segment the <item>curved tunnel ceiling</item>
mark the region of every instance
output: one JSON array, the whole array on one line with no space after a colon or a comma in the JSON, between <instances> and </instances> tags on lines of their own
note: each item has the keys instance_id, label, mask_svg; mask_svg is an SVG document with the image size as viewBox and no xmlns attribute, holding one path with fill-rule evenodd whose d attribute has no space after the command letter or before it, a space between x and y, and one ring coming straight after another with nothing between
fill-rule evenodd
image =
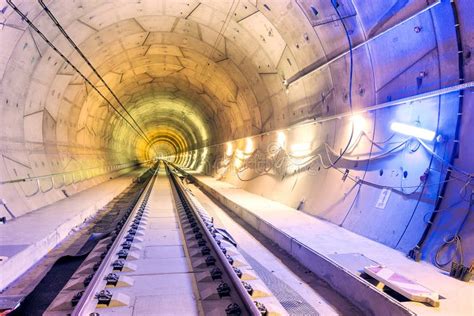
<instances>
[{"instance_id":1,"label":"curved tunnel ceiling","mask_svg":"<svg viewBox=\"0 0 474 316\"><path fill-rule=\"evenodd\" d=\"M21 66L29 58L33 66L24 66L24 79L16 70L15 81L28 87L24 92L25 140L30 141L44 141L82 145L96 148L111 147L128 159L147 159L150 155L150 143L164 131L169 136L173 150L181 152L285 126L292 123L319 115L323 112L347 112L347 82L339 80L348 74L347 64L341 63L318 74L318 78L286 88L283 82L311 63L329 60L347 49L345 36L340 27L333 31L324 29L314 32L304 10L293 1L268 3L247 1L84 1L65 3L50 1L48 7L101 76L128 111L146 135L142 137L120 118L90 86L31 30L24 33L12 54L16 57L9 63ZM88 65L63 37L37 2L16 0L15 5L26 14L39 29L98 89L130 122L131 117L120 108L114 98ZM361 92L353 98L356 107L374 103L373 86L364 84L374 80L358 69L374 66L360 58L355 77ZM354 44L363 40L362 30L348 20ZM27 26L15 13L9 11L8 22L22 30ZM37 133L26 127L42 120L43 133ZM330 100L331 108L325 103L339 94L343 96L342 100ZM357 10L357 4L342 9ZM384 30L371 29L372 34ZM408 6L405 11L414 10Z\"/></svg>"},{"instance_id":2,"label":"curved tunnel ceiling","mask_svg":"<svg viewBox=\"0 0 474 316\"><path fill-rule=\"evenodd\" d=\"M164 131L178 152L241 136L260 128L258 100L268 100L268 92L258 77L263 72L275 72L285 44L272 24L250 3L229 6L234 3L183 1L143 1L139 2L121 1L106 2L85 1L68 4L51 2L48 9L59 18L61 24L132 116L151 142ZM100 147L107 143L118 151L125 151L128 158L146 159L149 153L143 151L151 146L107 106L106 102L69 66L32 31L24 36L33 38L35 47L26 47L22 49L37 49L38 56L34 56L36 66L31 75L33 79L26 94L25 116L31 115L31 120L39 119L33 114L43 109L43 129L45 124L44 117L49 116L56 123L53 141ZM32 21L54 44L99 90L115 107L119 108L113 97L92 70L64 39L37 3L16 1L18 8L33 17ZM252 14L259 16L259 22L265 22L269 34L282 43L279 51L272 46L264 47L265 41L256 38L251 26L236 22ZM44 141L47 135L26 135L27 138ZM10 22L25 27L14 14L9 17ZM63 136L59 135L62 130L69 130ZM127 114L120 110L125 117L130 120Z\"/></svg>"}]
</instances>

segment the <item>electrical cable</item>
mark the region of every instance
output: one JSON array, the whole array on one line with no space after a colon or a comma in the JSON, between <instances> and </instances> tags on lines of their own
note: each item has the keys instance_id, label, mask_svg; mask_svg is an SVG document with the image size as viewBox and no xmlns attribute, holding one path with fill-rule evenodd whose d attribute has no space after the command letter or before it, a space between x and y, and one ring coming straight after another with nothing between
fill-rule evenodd
<instances>
[{"instance_id":1,"label":"electrical cable","mask_svg":"<svg viewBox=\"0 0 474 316\"><path fill-rule=\"evenodd\" d=\"M352 96L353 74L353 65L354 67L353 58L353 47L351 38L345 23L338 9L339 5L336 0L331 0L332 4L344 29L345 33L348 43L349 47L350 63L349 86L348 96L350 111L352 116L353 111L352 102ZM355 128L355 124L352 120L351 131L349 139L347 144L344 149L336 159L333 163L331 160L331 166L335 166L349 148L351 143L354 136Z\"/></svg>"},{"instance_id":2,"label":"electrical cable","mask_svg":"<svg viewBox=\"0 0 474 316\"><path fill-rule=\"evenodd\" d=\"M325 164L321 154L310 154L300 157L294 156L286 152L284 149L280 148L279 151L274 154L269 163L274 169L278 169L282 168L285 161L290 163L293 166L297 166L299 170L304 169L304 166L311 166L316 160L320 160L320 165L325 169L329 169L333 168L343 174L345 172L337 168L335 168ZM348 178L354 182L371 186L390 189L398 192L403 195L413 195L421 187L422 183L410 186L391 186L379 184L352 177L349 174ZM453 181L459 181L464 183L463 189L460 191L466 191L467 186L474 186L474 178L462 179L453 176L450 179L431 183L425 183L425 187L430 187ZM365 161L369 162L375 159L383 159L394 153L398 152L400 147L408 143L411 139L408 139L385 152L377 156L362 160L356 160L348 159L348 161L355 162ZM223 168L228 167L231 163L232 159L237 159L241 161L246 161L252 157L250 156L263 152L259 149L257 149L251 153L246 154L247 158L242 158L235 155L228 156L227 163ZM246 166L244 166L236 172L242 172L250 168ZM334 149L330 148L329 144L325 143L324 146L334 152ZM404 192L404 189L416 189L412 192ZM305 159L303 162L297 162L297 160ZM273 168L269 168L264 171L267 172ZM317 149L312 152L318 151ZM414 150L410 150L411 153Z\"/></svg>"},{"instance_id":3,"label":"electrical cable","mask_svg":"<svg viewBox=\"0 0 474 316\"><path fill-rule=\"evenodd\" d=\"M412 213L395 246L395 248L397 248L401 242L411 223L415 216L415 214L421 202L421 199L424 193L428 179L427 179L421 183L421 191L416 202L413 210ZM436 132L438 132L440 124L441 114L441 98L439 97L438 105L437 118L436 128ZM436 155L435 151L431 151L431 155L429 165L428 163L427 173L429 176L429 172L433 163L434 159ZM424 144L421 139L417 138L418 142L422 145ZM436 141L434 146L436 146ZM444 159L441 160L444 162ZM443 166L441 166L442 170ZM410 251L409 254L407 255L410 255Z\"/></svg>"},{"instance_id":4,"label":"electrical cable","mask_svg":"<svg viewBox=\"0 0 474 316\"><path fill-rule=\"evenodd\" d=\"M59 22L43 1L44 0L38 0L40 5L63 35L91 69L94 73L104 85L124 111L131 119L142 133L145 138L146 138L148 143L150 143L150 141L143 130L133 117L125 107L114 92L92 64L82 51L67 33Z\"/></svg>"},{"instance_id":5,"label":"electrical cable","mask_svg":"<svg viewBox=\"0 0 474 316\"><path fill-rule=\"evenodd\" d=\"M341 157L342 158L347 161L352 162L362 162L366 161L368 162L384 158L392 154L400 151L404 149L405 145L407 145L409 141L405 141L394 147L385 152L379 154L375 156L371 156L370 152L368 158L363 158L361 159L359 155L357 159ZM325 145L331 154L336 155L338 154L333 150L335 149L330 148L326 142Z\"/></svg>"},{"instance_id":6,"label":"electrical cable","mask_svg":"<svg viewBox=\"0 0 474 316\"><path fill-rule=\"evenodd\" d=\"M453 164L452 163L447 161L443 158L441 157L434 151L425 143L422 140L418 139L418 140L423 148L431 154L435 158L444 164L448 165L451 169L460 173L466 176L471 177L474 175L470 173L457 167Z\"/></svg>"},{"instance_id":7,"label":"electrical cable","mask_svg":"<svg viewBox=\"0 0 474 316\"><path fill-rule=\"evenodd\" d=\"M356 185L357 187L357 192L352 200L351 204L348 209L344 217L338 226L342 227L349 216L354 206L357 203L359 195L362 189L362 182L360 181L365 181L365 177L366 177L371 159L374 146L377 146L377 148L382 149L382 147L374 141L377 121L376 113L375 111L373 122L373 133L372 140L363 130L363 133L370 142L369 159L367 164L366 164L364 172L362 178L357 181L352 188L347 192L349 193L353 190ZM380 143L384 144L389 142L395 135L394 132L388 139ZM349 178L349 173L348 176Z\"/></svg>"},{"instance_id":8,"label":"electrical cable","mask_svg":"<svg viewBox=\"0 0 474 316\"><path fill-rule=\"evenodd\" d=\"M352 113L352 91L353 69L352 43L346 26L338 9L337 10L338 5L336 1L331 1L345 30L346 36L349 42L349 49L351 61L350 69L349 88L349 105ZM435 185L432 183L428 184L424 181L418 184L413 192L404 192L404 189L409 188L409 187L400 186L403 194L410 195L418 191L421 186L422 190L419 196L411 216L406 226L397 243L398 246L406 232L420 203L423 192L427 186ZM324 167L328 169L335 166L340 159L348 152L354 135L354 123L352 123L352 129L349 141L343 151L338 156L335 161L331 161L328 151L328 159L331 163L330 166L325 166L321 155L317 155ZM410 148L410 152L415 152L422 146L431 153L431 157L428 170L430 169L433 162L433 157L445 163L445 160L428 147L424 142L418 139L418 146L414 148ZM368 161L382 158L388 155L404 145L407 142L404 142L387 152L376 157L369 157ZM449 164L452 169L460 172L464 175L469 177L469 180L465 186L469 185L472 179L472 175L461 170L450 164ZM440 113L440 109L438 109L438 122L437 126L439 127ZM435 184L438 185L449 181L441 181ZM309 161L302 163L305 164L315 160L310 158ZM288 153L286 157L292 157ZM303 157L300 159L305 159L308 157ZM333 152L331 153L337 155L337 153ZM352 159L346 159L350 161ZM246 180L250 182L250 179ZM392 135L390 139L394 136Z\"/></svg>"},{"instance_id":9,"label":"electrical cable","mask_svg":"<svg viewBox=\"0 0 474 316\"><path fill-rule=\"evenodd\" d=\"M469 216L472 211L472 209L474 202L474 191L471 195L471 199L469 203L469 206L465 215L457 230L452 236L448 237L447 236L443 238L443 242L436 252L434 261L437 266L441 268L444 267L453 261L457 254L459 254L460 262L459 262L462 266L464 263L464 252L462 244L462 239L460 234ZM448 247L455 242L456 247L454 251L447 261L443 262L440 261L440 257L443 250Z\"/></svg>"},{"instance_id":10,"label":"electrical cable","mask_svg":"<svg viewBox=\"0 0 474 316\"><path fill-rule=\"evenodd\" d=\"M463 49L463 42L461 34L460 23L457 6L455 1L451 1L451 7L453 15L457 41L458 61L459 78L460 82L464 82L464 65L465 63ZM464 90L459 90L459 100L457 112L458 113L454 137L454 144L449 163L452 166L459 152L459 143L462 123L463 103ZM434 211L428 225L427 225L415 247L407 254L412 258L416 260L421 257L421 251L432 228L434 222L438 213ZM447 184L445 184L440 187L434 210L440 210L447 188ZM452 168L447 168L445 179L450 179L452 176Z\"/></svg>"},{"instance_id":11,"label":"electrical cable","mask_svg":"<svg viewBox=\"0 0 474 316\"><path fill-rule=\"evenodd\" d=\"M23 12L16 7L12 0L6 0L7 4L30 26L43 40L46 44L52 48L57 54L83 78L85 82L91 86L112 108L124 121L128 123L133 130L141 137L148 142L147 138L142 135L112 104L97 88L75 65L71 63L69 59L42 33Z\"/></svg>"},{"instance_id":12,"label":"electrical cable","mask_svg":"<svg viewBox=\"0 0 474 316\"><path fill-rule=\"evenodd\" d=\"M458 235L454 235L451 237L447 238L443 238L443 242L436 252L434 260L435 264L437 267L442 268L446 266L454 260L458 253L460 257L460 264L464 264L464 251L462 246L461 237ZM455 250L451 255L445 262L441 262L441 258L440 257L443 250L449 247L449 246L454 243L455 243Z\"/></svg>"},{"instance_id":13,"label":"electrical cable","mask_svg":"<svg viewBox=\"0 0 474 316\"><path fill-rule=\"evenodd\" d=\"M445 212L451 210L455 207L462 203L462 200L460 200L452 204L446 208L438 210L434 210L430 212L428 212L424 215L423 219L426 224L430 224L431 223L427 220L427 216L430 215L431 215L434 213L438 213Z\"/></svg>"},{"instance_id":14,"label":"electrical cable","mask_svg":"<svg viewBox=\"0 0 474 316\"><path fill-rule=\"evenodd\" d=\"M467 192L466 188L470 185L473 179L473 175L465 171L458 168L441 157L421 140L417 138L418 142L417 147L410 148L410 152L415 153L420 147L424 147L431 155L428 171L430 169L434 158L449 166L454 171L456 171L468 177L468 178L460 192L464 201ZM443 184L451 181L454 179L445 179L447 180L427 184L425 180L413 187L416 189L411 192L405 192L404 190L411 187L400 185L401 192L405 195L411 195L415 193L421 188L422 189L410 218L396 245L398 247L410 224L421 201L421 198L426 187ZM325 166L321 154L314 156L320 159L323 166L328 169L335 166L338 161L343 158L345 154L354 150L356 146L350 147L354 134L354 122L349 140L349 141L345 148L339 155L333 163L327 151L328 159L331 163L330 166ZM438 259L438 253L447 245L454 243L456 243L456 250L461 252L461 263L463 257L461 239L458 233L449 239L445 238L445 242L440 248L435 259L437 265L441 265ZM368 161L382 158L388 155L408 142L407 140L387 152L377 156L378 157L369 157ZM351 65L349 89L349 101L352 113L352 67L352 53L351 55ZM349 45L351 46L351 41L347 29L337 8L337 2L332 1L346 32L346 35L349 41ZM438 110L437 131L439 127L440 117L440 107ZM327 143L326 148L330 150L332 154L337 155L330 147ZM308 161L306 161L302 164L310 163L315 160L310 157ZM461 224L461 228L463 226L469 213L469 211ZM380 146L369 139L373 145ZM297 157L300 159L306 159L309 157ZM294 158L289 153L286 157ZM359 161L359 159L353 160L345 158L350 161ZM358 143L362 135L359 135L357 143ZM387 142L394 136L392 135ZM248 179L244 181L249 181L252 179ZM371 156L372 150L369 155ZM352 52L350 48L350 54Z\"/></svg>"}]
</instances>

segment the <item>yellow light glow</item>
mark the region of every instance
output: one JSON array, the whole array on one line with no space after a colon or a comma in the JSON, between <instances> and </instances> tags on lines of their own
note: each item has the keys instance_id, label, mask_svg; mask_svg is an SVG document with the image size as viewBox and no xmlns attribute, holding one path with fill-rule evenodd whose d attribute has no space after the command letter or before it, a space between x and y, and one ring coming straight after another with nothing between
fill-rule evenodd
<instances>
[{"instance_id":1,"label":"yellow light glow","mask_svg":"<svg viewBox=\"0 0 474 316\"><path fill-rule=\"evenodd\" d=\"M235 153L236 154L235 157L236 155L236 160L241 160L245 159L245 155L243 151L239 149L237 149Z\"/></svg>"},{"instance_id":2,"label":"yellow light glow","mask_svg":"<svg viewBox=\"0 0 474 316\"><path fill-rule=\"evenodd\" d=\"M236 150L236 157L234 159L234 166L237 170L238 169L242 166L243 160L243 152L239 150ZM239 157L240 156L242 157Z\"/></svg>"},{"instance_id":3,"label":"yellow light glow","mask_svg":"<svg viewBox=\"0 0 474 316\"><path fill-rule=\"evenodd\" d=\"M233 153L233 147L232 143L228 142L226 145L226 154L227 156L231 156Z\"/></svg>"},{"instance_id":4,"label":"yellow light glow","mask_svg":"<svg viewBox=\"0 0 474 316\"><path fill-rule=\"evenodd\" d=\"M202 173L204 170L207 162L208 152L208 147L205 147L202 151L200 159L200 162L196 170L198 173Z\"/></svg>"},{"instance_id":5,"label":"yellow light glow","mask_svg":"<svg viewBox=\"0 0 474 316\"><path fill-rule=\"evenodd\" d=\"M351 123L352 122L354 129L354 133L357 135L364 131L366 128L366 122L365 118L360 115L353 115L350 119Z\"/></svg>"},{"instance_id":6,"label":"yellow light glow","mask_svg":"<svg viewBox=\"0 0 474 316\"><path fill-rule=\"evenodd\" d=\"M253 150L253 142L251 138L247 138L246 140L245 153L247 153L247 154L252 152Z\"/></svg>"},{"instance_id":7,"label":"yellow light glow","mask_svg":"<svg viewBox=\"0 0 474 316\"><path fill-rule=\"evenodd\" d=\"M291 147L291 153L294 155L299 156L303 156L307 154L309 154L311 147L309 143L298 143L296 144L292 144Z\"/></svg>"},{"instance_id":8,"label":"yellow light glow","mask_svg":"<svg viewBox=\"0 0 474 316\"><path fill-rule=\"evenodd\" d=\"M286 138L286 137L283 131L279 131L278 133L277 131L277 143L280 148L283 148L285 146Z\"/></svg>"}]
</instances>

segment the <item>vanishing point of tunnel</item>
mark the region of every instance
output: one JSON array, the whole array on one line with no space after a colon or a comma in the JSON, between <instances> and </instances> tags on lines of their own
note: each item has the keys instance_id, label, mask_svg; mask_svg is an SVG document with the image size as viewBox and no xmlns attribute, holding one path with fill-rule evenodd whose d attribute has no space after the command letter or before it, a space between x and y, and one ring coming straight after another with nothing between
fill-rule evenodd
<instances>
[{"instance_id":1,"label":"vanishing point of tunnel","mask_svg":"<svg viewBox=\"0 0 474 316\"><path fill-rule=\"evenodd\" d=\"M395 315L474 316L474 0L0 0L0 316L33 315L118 316L147 315Z\"/></svg>"}]
</instances>

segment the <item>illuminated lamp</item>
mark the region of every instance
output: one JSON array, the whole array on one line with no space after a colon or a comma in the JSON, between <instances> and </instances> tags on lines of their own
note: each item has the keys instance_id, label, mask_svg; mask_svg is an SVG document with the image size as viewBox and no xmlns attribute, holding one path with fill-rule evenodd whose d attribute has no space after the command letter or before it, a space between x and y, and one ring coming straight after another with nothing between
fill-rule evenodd
<instances>
[{"instance_id":1,"label":"illuminated lamp","mask_svg":"<svg viewBox=\"0 0 474 316\"><path fill-rule=\"evenodd\" d=\"M406 124L397 122L392 122L391 126L391 130L400 134L401 134L429 141L433 141L434 137L435 139L436 134L435 132L430 130Z\"/></svg>"}]
</instances>

